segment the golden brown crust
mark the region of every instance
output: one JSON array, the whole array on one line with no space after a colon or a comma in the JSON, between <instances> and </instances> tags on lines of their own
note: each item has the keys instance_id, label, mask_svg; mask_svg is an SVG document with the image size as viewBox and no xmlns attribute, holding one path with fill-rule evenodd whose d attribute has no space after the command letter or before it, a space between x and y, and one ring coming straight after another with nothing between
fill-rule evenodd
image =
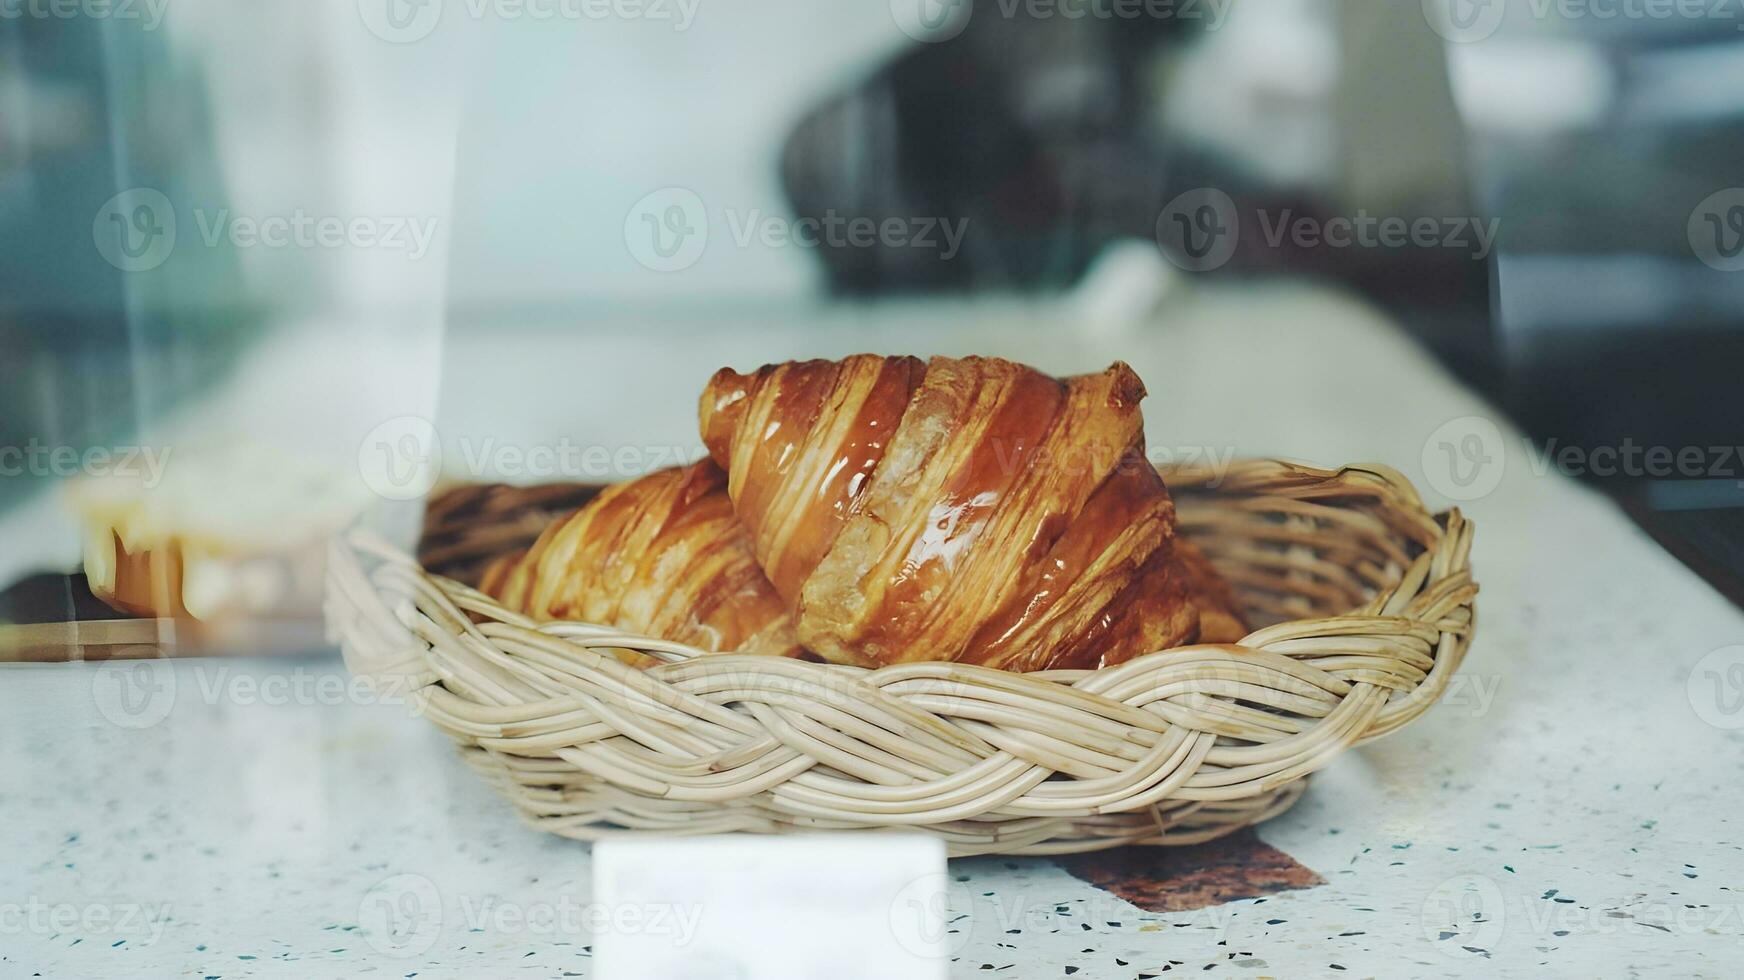
<instances>
[{"instance_id":1,"label":"golden brown crust","mask_svg":"<svg viewBox=\"0 0 1744 980\"><path fill-rule=\"evenodd\" d=\"M1198 628L1186 577L1169 560L1175 513L1162 479L1144 460L1139 378L1125 364L1063 382L1013 362L988 358L918 360L862 355L842 361L770 365L749 376L719 372L701 399L703 436L716 460L730 472L729 489L758 559L792 609L804 645L831 661L872 665L913 660L958 660L1014 669L1100 666L1189 640Z\"/></svg>"},{"instance_id":2,"label":"golden brown crust","mask_svg":"<svg viewBox=\"0 0 1744 980\"><path fill-rule=\"evenodd\" d=\"M485 594L503 600L509 580L513 577L529 549L523 548L500 555L489 562L480 574L478 589Z\"/></svg>"},{"instance_id":3,"label":"golden brown crust","mask_svg":"<svg viewBox=\"0 0 1744 980\"><path fill-rule=\"evenodd\" d=\"M700 399L702 436L716 462L729 472L728 486L764 569L780 594L791 602L797 601L801 584L830 548L856 506L926 367L918 358L858 355L839 361L816 360L769 365L746 377L725 368L716 374Z\"/></svg>"},{"instance_id":4,"label":"golden brown crust","mask_svg":"<svg viewBox=\"0 0 1744 980\"><path fill-rule=\"evenodd\" d=\"M1187 580L1191 600L1198 611L1200 626L1198 643L1238 643L1250 632L1238 599L1228 582L1216 570L1201 549L1183 537L1177 537L1174 548L1175 561Z\"/></svg>"},{"instance_id":5,"label":"golden brown crust","mask_svg":"<svg viewBox=\"0 0 1744 980\"><path fill-rule=\"evenodd\" d=\"M514 560L500 560L487 569L481 589L509 607L541 620L577 620L684 643L707 650L795 656L801 652L785 607L754 560L749 542L726 494L726 475L709 460L691 466L664 470L607 489L587 505L552 524L525 554Z\"/></svg>"}]
</instances>

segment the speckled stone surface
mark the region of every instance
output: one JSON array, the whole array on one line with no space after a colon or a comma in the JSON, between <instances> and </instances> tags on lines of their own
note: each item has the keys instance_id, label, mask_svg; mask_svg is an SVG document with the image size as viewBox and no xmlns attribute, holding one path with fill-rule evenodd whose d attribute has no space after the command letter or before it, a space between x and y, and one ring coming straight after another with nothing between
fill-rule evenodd
<instances>
[{"instance_id":1,"label":"speckled stone surface","mask_svg":"<svg viewBox=\"0 0 1744 980\"><path fill-rule=\"evenodd\" d=\"M1335 761L1295 810L1265 826L1259 836L1326 879L1316 887L1180 913L1146 913L1042 859L979 858L952 863L955 976L1124 978L1183 974L1245 977L1548 976L1739 977L1744 968L1744 726L1726 648L1744 642L1744 618L1595 495L1545 472L1505 423L1489 451L1496 486L1463 505L1477 522L1480 632L1461 682L1417 725ZM91 665L4 667L0 683L0 976L383 977L588 976L588 848L526 830L452 754L443 738L400 706L342 691L336 659L177 664L169 674L115 674ZM679 439L683 409L640 409L641 392L727 364L860 348L1006 352L1064 371L1126 358L1148 379L1151 444L1327 461L1387 460L1421 483L1428 498L1472 487L1431 470L1445 423L1492 415L1365 310L1329 298L1271 291L1207 295L1147 333L1086 341L1033 322L954 332L882 321L858 332L768 327L766 337L699 333L661 366L618 376L626 411L575 415L584 441L637 417L648 430L617 438ZM544 437L528 421L490 415L489 379L449 387L444 412ZM590 339L592 356L632 363L639 340ZM499 353L509 363L531 363L509 343Z\"/></svg>"}]
</instances>

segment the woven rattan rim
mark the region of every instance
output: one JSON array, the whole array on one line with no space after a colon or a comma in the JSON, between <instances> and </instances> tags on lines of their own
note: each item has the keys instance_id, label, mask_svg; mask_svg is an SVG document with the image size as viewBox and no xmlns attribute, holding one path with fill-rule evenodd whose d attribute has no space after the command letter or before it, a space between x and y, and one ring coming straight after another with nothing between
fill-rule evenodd
<instances>
[{"instance_id":1,"label":"woven rattan rim","mask_svg":"<svg viewBox=\"0 0 1744 980\"><path fill-rule=\"evenodd\" d=\"M1470 642L1477 589L1468 566L1473 527L1455 510L1431 516L1403 476L1381 465L1324 470L1278 461L1247 459L1223 471L1166 469L1185 533L1199 543L1236 588L1258 628L1238 645L1202 645L1166 650L1101 670L1019 674L954 663L915 663L869 670L777 658L717 654L577 623L535 624L458 581L433 574L364 530L335 542L329 569L328 626L354 673L406 691L413 707L457 741L465 758L540 829L583 840L619 835L905 828L938 834L954 853L1069 853L1126 844L1182 844L1205 840L1283 812L1301 795L1307 777L1344 750L1408 724L1444 693ZM664 662L639 670L611 651L636 651Z\"/></svg>"}]
</instances>

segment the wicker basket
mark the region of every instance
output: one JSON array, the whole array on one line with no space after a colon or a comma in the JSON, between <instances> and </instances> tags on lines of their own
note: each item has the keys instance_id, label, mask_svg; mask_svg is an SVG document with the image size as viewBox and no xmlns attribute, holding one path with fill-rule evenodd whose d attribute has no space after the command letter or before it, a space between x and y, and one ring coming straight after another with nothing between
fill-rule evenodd
<instances>
[{"instance_id":1,"label":"wicker basket","mask_svg":"<svg viewBox=\"0 0 1744 980\"><path fill-rule=\"evenodd\" d=\"M1283 812L1303 793L1305 778L1351 746L1393 731L1418 716L1444 692L1470 641L1476 586L1467 567L1473 528L1456 510L1432 517L1406 480L1386 466L1352 466L1330 471L1273 461L1238 461L1220 477L1206 469L1167 469L1183 527L1234 584L1258 628L1239 645L1202 645L1161 651L1103 670L1019 674L954 663L914 663L869 670L776 658L716 654L576 623L535 624L454 579L434 574L361 531L335 544L330 570L329 627L355 673L409 688L413 706L458 742L464 757L540 829L584 840L616 835L907 828L939 835L953 854L1078 852L1124 844L1183 844L1205 840ZM648 654L664 663L637 670L612 651ZM512 520L500 498L491 513Z\"/></svg>"}]
</instances>

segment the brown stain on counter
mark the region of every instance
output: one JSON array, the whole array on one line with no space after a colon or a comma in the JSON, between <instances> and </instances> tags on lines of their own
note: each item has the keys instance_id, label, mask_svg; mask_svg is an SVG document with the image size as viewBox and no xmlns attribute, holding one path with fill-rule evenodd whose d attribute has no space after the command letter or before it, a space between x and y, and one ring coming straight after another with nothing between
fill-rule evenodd
<instances>
[{"instance_id":1,"label":"brown stain on counter","mask_svg":"<svg viewBox=\"0 0 1744 980\"><path fill-rule=\"evenodd\" d=\"M1221 838L1188 847L1129 846L1056 858L1056 863L1070 874L1107 891L1137 907L1152 912L1189 911L1243 899L1257 898L1326 884L1324 878L1281 851L1261 841L1250 827Z\"/></svg>"}]
</instances>

